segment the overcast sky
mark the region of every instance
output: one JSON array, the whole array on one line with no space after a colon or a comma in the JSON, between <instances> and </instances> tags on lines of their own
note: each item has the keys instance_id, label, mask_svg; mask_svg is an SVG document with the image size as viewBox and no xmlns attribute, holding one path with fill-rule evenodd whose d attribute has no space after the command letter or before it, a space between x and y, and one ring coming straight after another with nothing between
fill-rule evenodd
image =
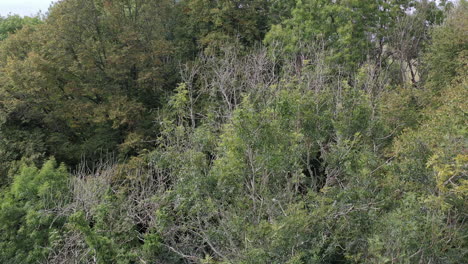
<instances>
[{"instance_id":1,"label":"overcast sky","mask_svg":"<svg viewBox=\"0 0 468 264\"><path fill-rule=\"evenodd\" d=\"M23 16L28 15L32 15L36 14L41 10L43 14L47 11L51 3L57 0L0 0L0 16L5 16L10 13L14 14L18 14Z\"/></svg>"}]
</instances>

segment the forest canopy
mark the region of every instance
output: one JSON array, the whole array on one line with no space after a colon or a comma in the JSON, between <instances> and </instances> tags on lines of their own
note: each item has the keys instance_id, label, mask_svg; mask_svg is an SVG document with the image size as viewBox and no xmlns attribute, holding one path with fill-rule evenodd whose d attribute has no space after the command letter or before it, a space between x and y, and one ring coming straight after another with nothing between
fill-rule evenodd
<instances>
[{"instance_id":1,"label":"forest canopy","mask_svg":"<svg viewBox=\"0 0 468 264\"><path fill-rule=\"evenodd\" d=\"M61 0L52 5L46 14L28 18L11 14L0 18L0 263L143 263L259 264L264 263L468 263L468 155L467 126L468 104L468 1L390 0Z\"/></svg>"}]
</instances>

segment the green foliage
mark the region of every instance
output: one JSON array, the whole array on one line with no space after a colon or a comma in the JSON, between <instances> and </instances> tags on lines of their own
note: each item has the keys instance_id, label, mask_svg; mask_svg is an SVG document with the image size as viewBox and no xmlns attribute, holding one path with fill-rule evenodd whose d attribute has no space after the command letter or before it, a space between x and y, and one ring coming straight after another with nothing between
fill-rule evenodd
<instances>
[{"instance_id":1,"label":"green foliage","mask_svg":"<svg viewBox=\"0 0 468 264\"><path fill-rule=\"evenodd\" d=\"M437 91L450 84L451 80L459 73L463 74L463 72L458 72L466 69L466 51L468 47L467 35L468 19L466 15L468 7L468 1L462 0L455 9L449 11L448 17L442 25L433 28L432 33L432 42L425 53L424 57L425 67L428 72L426 81L428 88Z\"/></svg>"},{"instance_id":2,"label":"green foliage","mask_svg":"<svg viewBox=\"0 0 468 264\"><path fill-rule=\"evenodd\" d=\"M38 16L34 17L22 17L18 15L9 15L6 17L0 17L0 41L4 40L11 34L13 34L19 30L26 26L32 26L32 27L42 23L41 19Z\"/></svg>"},{"instance_id":3,"label":"green foliage","mask_svg":"<svg viewBox=\"0 0 468 264\"><path fill-rule=\"evenodd\" d=\"M261 0L248 1L244 0L230 1L223 0L219 1L207 0L186 0L184 11L188 17L188 26L197 40L199 45L209 53L214 52L226 43L238 40L244 45L249 46L261 41L269 26L269 1Z\"/></svg>"},{"instance_id":4,"label":"green foliage","mask_svg":"<svg viewBox=\"0 0 468 264\"><path fill-rule=\"evenodd\" d=\"M300 42L317 42L329 49L333 51L334 55L329 59L340 63L349 69L355 69L361 62L365 61L367 55L375 42L381 41L384 31L392 27L393 22L399 17L403 16L406 9L409 5L409 1L357 1L351 0L337 1L315 0L307 0L303 1L298 1L292 12L292 17L284 20L280 24L273 26L265 39L266 44L270 44L276 41L283 43L285 51L297 53Z\"/></svg>"},{"instance_id":5,"label":"green foliage","mask_svg":"<svg viewBox=\"0 0 468 264\"><path fill-rule=\"evenodd\" d=\"M376 226L375 235L369 239L371 256L368 263L391 263L391 261L397 261L400 263L414 263L415 260L427 262L436 260L439 261L446 258L443 262L452 263L456 263L459 258L456 254L456 250L451 249L448 245L444 243L444 232L446 232L442 216L438 213L428 212L425 208L420 206L424 203L413 194L408 194L401 202L399 207L379 221L380 224Z\"/></svg>"},{"instance_id":6,"label":"green foliage","mask_svg":"<svg viewBox=\"0 0 468 264\"><path fill-rule=\"evenodd\" d=\"M193 0L180 1L124 0L64 0L54 4L43 21L15 16L0 19L0 228L0 263L291 263L465 263L468 255L466 215L468 206L467 151L466 0L449 8L447 1L434 1L378 0L229 1ZM72 167L72 176L63 165L59 165L52 156Z\"/></svg>"},{"instance_id":7,"label":"green foliage","mask_svg":"<svg viewBox=\"0 0 468 264\"><path fill-rule=\"evenodd\" d=\"M68 229L79 231L84 237L85 244L93 251L87 257L95 256L97 263L128 263L137 259L136 246L139 246L138 239L134 234L136 231L133 224L128 217L120 214L118 210L122 208L121 201L113 201L115 197L106 197L106 200L92 209L93 214L91 219L87 219L82 211L78 211L69 217Z\"/></svg>"},{"instance_id":8,"label":"green foliage","mask_svg":"<svg viewBox=\"0 0 468 264\"><path fill-rule=\"evenodd\" d=\"M2 81L0 93L2 105L1 120L2 130L15 131L14 133L2 133L1 137L7 151L16 150L20 156L29 158L34 154L43 152L75 166L84 156L86 160L94 159L107 152L119 151L122 156L137 153L145 137L150 134L152 117L151 110L160 106L164 90L173 83L171 63L166 60L172 53L168 40L164 37L167 31L163 24L166 9L171 5L169 1L100 1L88 0L84 2L71 0L61 2L51 8L50 13L42 25L21 30L1 43L0 54L2 60L0 77ZM31 151L22 146L36 145L37 138L44 142ZM37 136L29 139L20 136L21 131L26 131ZM11 162L20 158L14 157L4 158Z\"/></svg>"},{"instance_id":9,"label":"green foliage","mask_svg":"<svg viewBox=\"0 0 468 264\"><path fill-rule=\"evenodd\" d=\"M40 170L35 167L23 166L19 174L15 175L10 188L2 193L0 204L1 208L0 213L0 228L2 235L0 242L0 260L5 263L35 263L45 261L52 249L52 244L60 240L63 225L67 219L63 216L57 215L55 211L65 205L69 199L69 192L68 185L69 175L63 164L58 167L53 158L45 163Z\"/></svg>"}]
</instances>

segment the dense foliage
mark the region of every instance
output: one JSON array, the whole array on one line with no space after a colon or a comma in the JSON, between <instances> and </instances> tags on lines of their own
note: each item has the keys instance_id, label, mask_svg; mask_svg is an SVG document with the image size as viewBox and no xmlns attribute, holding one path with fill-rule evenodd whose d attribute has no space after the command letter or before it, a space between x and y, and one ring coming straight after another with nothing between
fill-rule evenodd
<instances>
[{"instance_id":1,"label":"dense foliage","mask_svg":"<svg viewBox=\"0 0 468 264\"><path fill-rule=\"evenodd\" d=\"M44 17L0 16L0 263L8 263L310 263L468 263L467 103L468 93L468 2L419 0L286 0L217 0L61 0L52 6Z\"/></svg>"}]
</instances>

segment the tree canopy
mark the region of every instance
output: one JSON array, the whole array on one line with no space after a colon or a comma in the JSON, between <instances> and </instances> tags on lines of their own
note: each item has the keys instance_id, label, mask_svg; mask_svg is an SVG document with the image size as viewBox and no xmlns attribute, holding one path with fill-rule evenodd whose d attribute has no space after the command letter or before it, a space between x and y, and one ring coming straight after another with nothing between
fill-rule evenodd
<instances>
[{"instance_id":1,"label":"tree canopy","mask_svg":"<svg viewBox=\"0 0 468 264\"><path fill-rule=\"evenodd\" d=\"M46 15L38 17L0 16L0 234L0 263L194 263L209 264L236 263L466 263L468 259L467 229L468 189L467 166L467 88L468 2L417 0L290 0L286 1L136 0L62 0L52 5Z\"/></svg>"}]
</instances>

